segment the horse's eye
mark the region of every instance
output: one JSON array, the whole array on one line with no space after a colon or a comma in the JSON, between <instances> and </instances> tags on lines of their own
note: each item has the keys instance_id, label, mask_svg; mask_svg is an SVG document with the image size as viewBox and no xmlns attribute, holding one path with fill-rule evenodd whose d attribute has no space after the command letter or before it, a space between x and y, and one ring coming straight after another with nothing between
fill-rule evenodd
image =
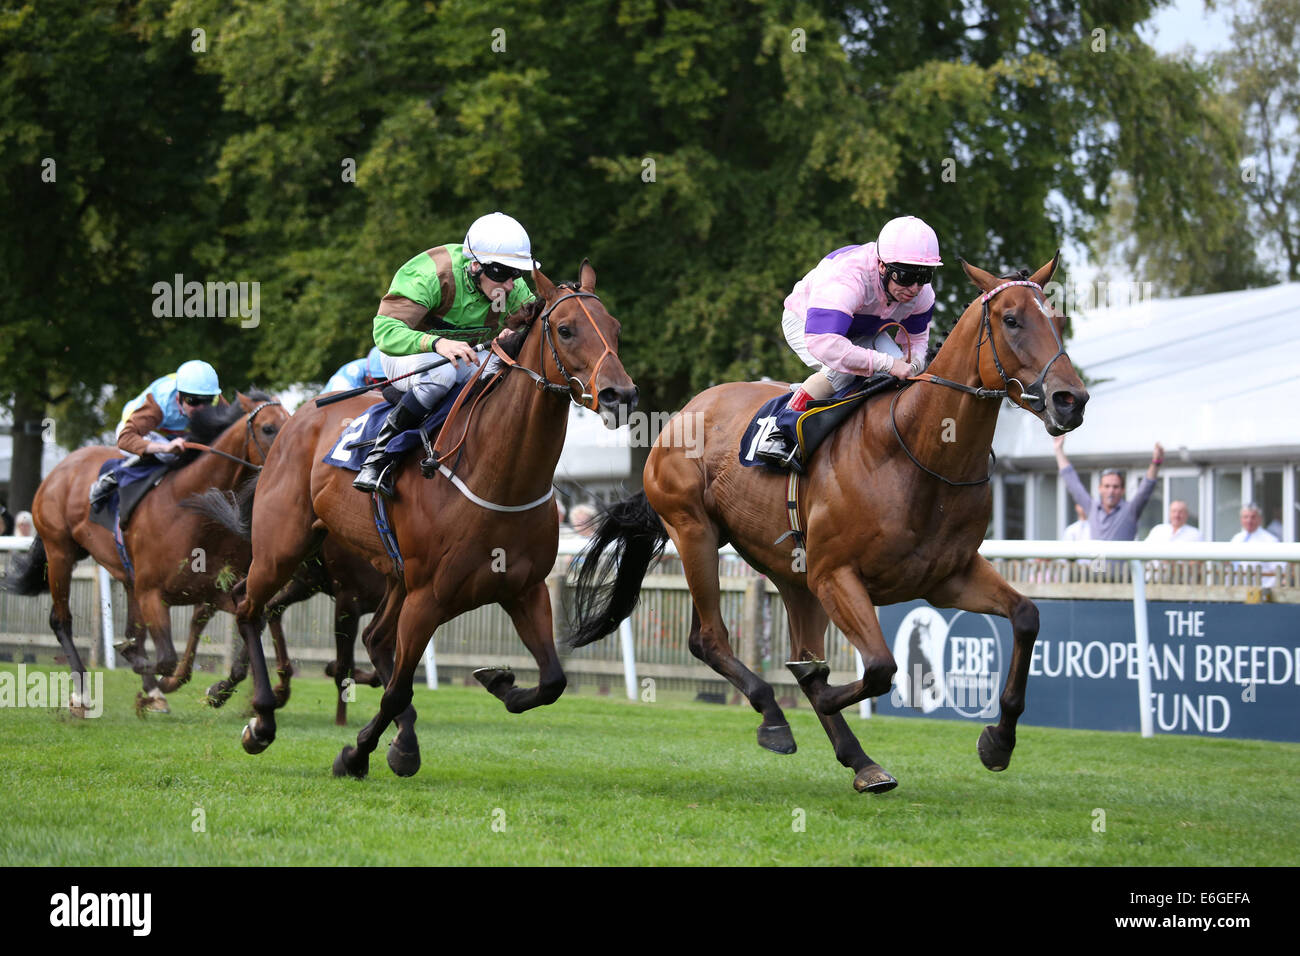
<instances>
[{"instance_id":1,"label":"horse's eye","mask_svg":"<svg viewBox=\"0 0 1300 956\"><path fill-rule=\"evenodd\" d=\"M1006 313L1003 317L1003 321L1006 326L1010 328L1018 328L1019 326L1014 316Z\"/></svg>"},{"instance_id":2,"label":"horse's eye","mask_svg":"<svg viewBox=\"0 0 1300 956\"><path fill-rule=\"evenodd\" d=\"M276 430L275 426L269 425L264 425L262 428L263 434L269 436L274 435Z\"/></svg>"},{"instance_id":3,"label":"horse's eye","mask_svg":"<svg viewBox=\"0 0 1300 956\"><path fill-rule=\"evenodd\" d=\"M573 332L570 326L559 326L557 330L561 339L569 339L573 337Z\"/></svg>"}]
</instances>

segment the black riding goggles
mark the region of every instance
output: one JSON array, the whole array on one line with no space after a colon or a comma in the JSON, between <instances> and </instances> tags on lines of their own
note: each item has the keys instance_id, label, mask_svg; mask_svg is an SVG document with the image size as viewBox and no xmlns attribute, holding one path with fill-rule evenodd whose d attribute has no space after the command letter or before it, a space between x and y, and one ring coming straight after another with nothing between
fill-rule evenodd
<instances>
[{"instance_id":1,"label":"black riding goggles","mask_svg":"<svg viewBox=\"0 0 1300 956\"><path fill-rule=\"evenodd\" d=\"M504 282L518 278L523 274L522 270L495 262L483 262L481 266L483 275L495 282Z\"/></svg>"},{"instance_id":2,"label":"black riding goggles","mask_svg":"<svg viewBox=\"0 0 1300 956\"><path fill-rule=\"evenodd\" d=\"M215 396L205 396L185 394L180 394L179 397L181 402L187 406L192 407L200 407L214 403Z\"/></svg>"},{"instance_id":3,"label":"black riding goggles","mask_svg":"<svg viewBox=\"0 0 1300 956\"><path fill-rule=\"evenodd\" d=\"M934 267L903 264L885 264L885 275L887 280L894 282L901 287L918 286L923 286L930 283L934 274Z\"/></svg>"}]
</instances>

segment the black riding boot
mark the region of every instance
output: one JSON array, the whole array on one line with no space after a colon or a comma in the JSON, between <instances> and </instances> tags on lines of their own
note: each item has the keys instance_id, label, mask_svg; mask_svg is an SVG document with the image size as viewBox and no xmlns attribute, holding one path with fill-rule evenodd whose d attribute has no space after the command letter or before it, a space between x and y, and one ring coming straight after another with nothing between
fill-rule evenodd
<instances>
[{"instance_id":1,"label":"black riding boot","mask_svg":"<svg viewBox=\"0 0 1300 956\"><path fill-rule=\"evenodd\" d=\"M102 475L92 484L89 494L89 499L92 512L98 513L118 486L120 469L140 462L141 456L137 455L131 455L123 459L119 467Z\"/></svg>"},{"instance_id":2,"label":"black riding boot","mask_svg":"<svg viewBox=\"0 0 1300 956\"><path fill-rule=\"evenodd\" d=\"M403 432L418 426L428 414L416 399L413 393L409 392L402 396L401 402L390 411L353 485L359 490L368 493L378 492L386 497L392 497L394 493L391 473L384 471L393 459L386 451L391 440Z\"/></svg>"}]
</instances>

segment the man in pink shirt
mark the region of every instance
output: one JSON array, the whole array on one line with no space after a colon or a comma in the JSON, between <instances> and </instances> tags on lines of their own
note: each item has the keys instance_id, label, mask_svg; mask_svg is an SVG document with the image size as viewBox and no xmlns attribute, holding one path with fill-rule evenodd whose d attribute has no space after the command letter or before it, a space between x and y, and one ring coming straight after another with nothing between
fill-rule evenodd
<instances>
[{"instance_id":1,"label":"man in pink shirt","mask_svg":"<svg viewBox=\"0 0 1300 956\"><path fill-rule=\"evenodd\" d=\"M936 233L919 218L908 216L888 221L875 243L844 247L827 255L799 282L784 303L783 329L789 345L814 372L796 389L787 408L804 411L809 401L827 399L858 376L886 373L904 379L924 369L935 296L930 283L936 266L942 265ZM774 428L757 452L763 459L788 459L794 450L791 439ZM892 339L886 325L900 323Z\"/></svg>"}]
</instances>

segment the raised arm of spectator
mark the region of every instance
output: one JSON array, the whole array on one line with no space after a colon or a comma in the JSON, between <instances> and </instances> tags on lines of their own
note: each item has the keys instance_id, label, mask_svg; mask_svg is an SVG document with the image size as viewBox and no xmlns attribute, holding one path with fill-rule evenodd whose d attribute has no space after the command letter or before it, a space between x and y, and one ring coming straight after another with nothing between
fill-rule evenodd
<instances>
[{"instance_id":1,"label":"raised arm of spectator","mask_svg":"<svg viewBox=\"0 0 1300 956\"><path fill-rule=\"evenodd\" d=\"M1091 515L1093 505L1092 498L1083 484L1063 451L1064 439L1063 435L1054 438L1055 455L1060 473L1073 500L1084 509L1086 515Z\"/></svg>"}]
</instances>

